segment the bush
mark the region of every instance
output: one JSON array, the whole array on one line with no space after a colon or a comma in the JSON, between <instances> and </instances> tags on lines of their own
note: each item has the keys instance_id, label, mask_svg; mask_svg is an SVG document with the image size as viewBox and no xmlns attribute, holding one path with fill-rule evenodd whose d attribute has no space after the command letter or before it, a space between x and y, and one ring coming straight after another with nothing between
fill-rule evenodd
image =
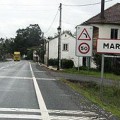
<instances>
[{"instance_id":1,"label":"bush","mask_svg":"<svg viewBox=\"0 0 120 120\"><path fill-rule=\"evenodd\" d=\"M56 59L49 59L48 64L51 66L57 66L58 64L58 60Z\"/></svg>"},{"instance_id":2,"label":"bush","mask_svg":"<svg viewBox=\"0 0 120 120\"><path fill-rule=\"evenodd\" d=\"M61 68L64 68L62 69L67 68L73 68L74 64L72 60L64 59L62 59L61 62ZM58 59L49 59L48 63L49 63L50 66L57 66L58 64Z\"/></svg>"},{"instance_id":3,"label":"bush","mask_svg":"<svg viewBox=\"0 0 120 120\"><path fill-rule=\"evenodd\" d=\"M61 66L63 69L65 68L69 69L67 68L73 68L74 64L72 60L64 59L62 59L61 62Z\"/></svg>"}]
</instances>

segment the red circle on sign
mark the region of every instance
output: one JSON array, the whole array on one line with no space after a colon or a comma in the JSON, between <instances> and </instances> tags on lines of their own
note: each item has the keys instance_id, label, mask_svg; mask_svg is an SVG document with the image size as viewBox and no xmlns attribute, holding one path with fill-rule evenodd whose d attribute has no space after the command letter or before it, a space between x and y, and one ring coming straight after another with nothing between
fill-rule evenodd
<instances>
[{"instance_id":1,"label":"red circle on sign","mask_svg":"<svg viewBox=\"0 0 120 120\"><path fill-rule=\"evenodd\" d=\"M78 47L79 52L83 54L87 54L89 52L90 48L88 44L86 43L81 43Z\"/></svg>"}]
</instances>

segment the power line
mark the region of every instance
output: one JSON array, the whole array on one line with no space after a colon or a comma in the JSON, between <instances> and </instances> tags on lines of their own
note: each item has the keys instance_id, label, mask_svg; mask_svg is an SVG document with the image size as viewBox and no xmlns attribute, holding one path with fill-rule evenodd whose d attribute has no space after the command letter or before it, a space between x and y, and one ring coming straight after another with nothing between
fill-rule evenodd
<instances>
[{"instance_id":1,"label":"power line","mask_svg":"<svg viewBox=\"0 0 120 120\"><path fill-rule=\"evenodd\" d=\"M55 15L55 16L52 22L48 28L46 32L43 33L47 33L51 28L57 16L59 9L58 9L56 14Z\"/></svg>"},{"instance_id":2,"label":"power line","mask_svg":"<svg viewBox=\"0 0 120 120\"><path fill-rule=\"evenodd\" d=\"M69 6L78 7L76 6L80 7L84 6L82 7L86 6L90 6L94 5L101 4L101 2L97 2L97 3L86 4L76 5L72 5L62 4L65 6ZM114 1L112 0L106 0L108 1L104 1L107 2Z\"/></svg>"},{"instance_id":3,"label":"power line","mask_svg":"<svg viewBox=\"0 0 120 120\"><path fill-rule=\"evenodd\" d=\"M41 5L39 4L35 5L31 4L33 5L29 4L30 5L24 4L0 4L0 6L25 6L29 7L38 6L39 7L40 6L44 7L43 6L49 7L47 6L54 6L59 4L51 4Z\"/></svg>"},{"instance_id":4,"label":"power line","mask_svg":"<svg viewBox=\"0 0 120 120\"><path fill-rule=\"evenodd\" d=\"M15 9L17 10L12 9L8 9L6 10L10 10L6 12L12 12L10 11L15 12L20 12L24 11L25 13L25 11L30 12L36 12L34 11L41 12L51 12L55 11L55 9L51 9L43 10L35 9L37 10L33 9L35 10L31 9L27 10L29 9ZM1 10L0 12L2 13L4 11Z\"/></svg>"}]
</instances>

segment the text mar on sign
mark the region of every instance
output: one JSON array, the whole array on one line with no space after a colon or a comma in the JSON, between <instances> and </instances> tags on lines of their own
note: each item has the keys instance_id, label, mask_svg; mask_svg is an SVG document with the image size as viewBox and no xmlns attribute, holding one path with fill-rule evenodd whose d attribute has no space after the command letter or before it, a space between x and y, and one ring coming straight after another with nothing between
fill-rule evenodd
<instances>
[{"instance_id":1,"label":"text mar on sign","mask_svg":"<svg viewBox=\"0 0 120 120\"><path fill-rule=\"evenodd\" d=\"M120 49L120 44L118 43L103 43L103 49Z\"/></svg>"}]
</instances>

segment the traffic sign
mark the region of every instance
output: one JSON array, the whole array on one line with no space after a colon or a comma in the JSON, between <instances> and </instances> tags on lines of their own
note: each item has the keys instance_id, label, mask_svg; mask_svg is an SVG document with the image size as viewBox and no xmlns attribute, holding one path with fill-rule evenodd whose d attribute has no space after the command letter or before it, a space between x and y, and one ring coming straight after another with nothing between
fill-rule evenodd
<instances>
[{"instance_id":1,"label":"traffic sign","mask_svg":"<svg viewBox=\"0 0 120 120\"><path fill-rule=\"evenodd\" d=\"M86 43L81 43L78 47L79 52L83 54L87 54L89 52L90 48L90 46Z\"/></svg>"},{"instance_id":2,"label":"traffic sign","mask_svg":"<svg viewBox=\"0 0 120 120\"><path fill-rule=\"evenodd\" d=\"M76 35L77 33L76 40L76 56L83 56L87 57L88 56L92 56L92 43L93 31L93 27L91 26L77 26L76 29Z\"/></svg>"},{"instance_id":3,"label":"traffic sign","mask_svg":"<svg viewBox=\"0 0 120 120\"><path fill-rule=\"evenodd\" d=\"M117 54L120 54L120 38L119 40L117 39L118 40L108 39L98 39L97 42L97 52L100 53L110 53L115 54L113 53Z\"/></svg>"},{"instance_id":4,"label":"traffic sign","mask_svg":"<svg viewBox=\"0 0 120 120\"><path fill-rule=\"evenodd\" d=\"M85 27L78 38L78 40L91 40L91 39Z\"/></svg>"}]
</instances>

